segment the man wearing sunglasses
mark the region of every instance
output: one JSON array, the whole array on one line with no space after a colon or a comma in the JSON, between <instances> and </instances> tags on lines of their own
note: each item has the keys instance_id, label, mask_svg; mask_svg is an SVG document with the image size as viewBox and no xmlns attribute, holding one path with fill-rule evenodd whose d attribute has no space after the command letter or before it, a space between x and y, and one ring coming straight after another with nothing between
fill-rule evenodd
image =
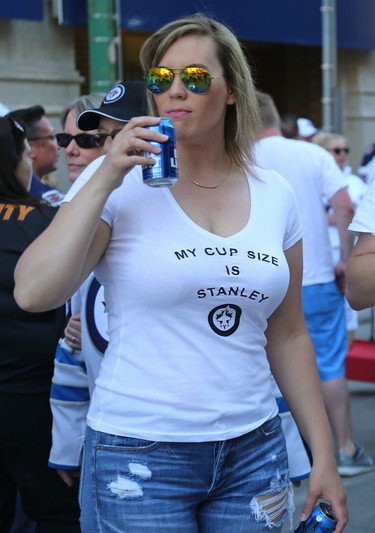
<instances>
[{"instance_id":1,"label":"man wearing sunglasses","mask_svg":"<svg viewBox=\"0 0 375 533\"><path fill-rule=\"evenodd\" d=\"M59 151L53 126L49 119L46 117L45 110L41 105L35 105L30 107L11 111L7 116L14 119L19 120L26 126L27 138L31 148L31 154L33 170L32 182L30 190L31 195L37 197L41 197L53 205L59 205L64 195L58 190L40 181L43 177L57 170Z\"/></svg>"},{"instance_id":2,"label":"man wearing sunglasses","mask_svg":"<svg viewBox=\"0 0 375 533\"><path fill-rule=\"evenodd\" d=\"M107 343L107 318L102 287L92 273L71 300L72 315L65 329L65 336L56 350L55 370L51 395L51 406L53 414L53 445L50 456L49 465L57 470L61 477L68 486L72 486L79 476L85 421L91 395ZM56 135L59 146L65 149L70 181L74 182L85 168L91 173L101 162L114 137L133 116L139 116L148 114L144 82L131 81L116 84L103 99L98 101L98 93L82 97L65 108L61 115L61 121L64 126L64 132Z\"/></svg>"}]
</instances>

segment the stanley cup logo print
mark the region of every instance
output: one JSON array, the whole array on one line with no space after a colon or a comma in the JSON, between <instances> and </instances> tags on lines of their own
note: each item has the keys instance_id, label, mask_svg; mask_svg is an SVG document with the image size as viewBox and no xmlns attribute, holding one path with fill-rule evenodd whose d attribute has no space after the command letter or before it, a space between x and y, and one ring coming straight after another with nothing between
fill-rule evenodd
<instances>
[{"instance_id":1,"label":"stanley cup logo print","mask_svg":"<svg viewBox=\"0 0 375 533\"><path fill-rule=\"evenodd\" d=\"M214 332L221 336L225 336L226 337L232 335L237 329L239 325L242 311L240 307L236 305L232 304L224 304L219 306L212 309L208 316L208 321L210 326Z\"/></svg>"}]
</instances>

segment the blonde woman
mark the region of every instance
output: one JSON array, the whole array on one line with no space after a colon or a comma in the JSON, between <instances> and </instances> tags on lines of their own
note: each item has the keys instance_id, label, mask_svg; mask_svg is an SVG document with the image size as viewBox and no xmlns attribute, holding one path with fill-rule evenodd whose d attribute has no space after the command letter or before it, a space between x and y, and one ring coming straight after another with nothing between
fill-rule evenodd
<instances>
[{"instance_id":1,"label":"blonde woman","mask_svg":"<svg viewBox=\"0 0 375 533\"><path fill-rule=\"evenodd\" d=\"M271 528L278 533L292 508L292 490L289 478L285 442L270 379L272 371L312 451L314 463L302 516L307 517L319 496L331 499L338 518L336 533L343 531L347 518L345 495L337 471L312 347L301 310L301 229L294 195L285 180L277 174L255 168L251 149L258 135L258 111L251 74L238 40L228 28L212 19L199 15L170 22L149 38L142 48L141 57L152 117L134 117L114 139L102 164L87 181L76 182L54 225L19 262L16 273L18 303L29 310L46 309L65 301L93 268L104 287L109 324L109 342L88 412L81 492L83 533L111 529L129 533L263 532ZM153 165L155 160L147 155L161 152L156 144L168 140L165 135L146 128L160 123L160 116L170 118L176 130L179 180L171 189L149 187L142 183L141 165ZM76 231L67 237L66 224L74 217ZM43 290L37 285L40 268L43 272Z\"/></svg>"}]
</instances>

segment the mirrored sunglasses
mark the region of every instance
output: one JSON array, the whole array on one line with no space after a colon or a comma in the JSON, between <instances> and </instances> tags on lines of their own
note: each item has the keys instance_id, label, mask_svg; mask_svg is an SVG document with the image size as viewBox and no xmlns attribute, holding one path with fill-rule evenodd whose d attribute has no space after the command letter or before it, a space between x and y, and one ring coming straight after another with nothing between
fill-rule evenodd
<instances>
[{"instance_id":1,"label":"mirrored sunglasses","mask_svg":"<svg viewBox=\"0 0 375 533\"><path fill-rule=\"evenodd\" d=\"M345 147L347 148L332 148L331 151L333 151L336 155L340 155L342 153L340 152L345 152L347 155L349 152L349 148Z\"/></svg>"},{"instance_id":2,"label":"mirrored sunglasses","mask_svg":"<svg viewBox=\"0 0 375 533\"><path fill-rule=\"evenodd\" d=\"M178 74L184 86L190 91L196 94L206 94L210 88L212 79L214 79L206 69L201 67L187 67L177 71L173 71L170 69L163 67L156 67L150 69L144 76L146 86L149 91L154 94L161 94L170 88L174 80L175 74Z\"/></svg>"}]
</instances>

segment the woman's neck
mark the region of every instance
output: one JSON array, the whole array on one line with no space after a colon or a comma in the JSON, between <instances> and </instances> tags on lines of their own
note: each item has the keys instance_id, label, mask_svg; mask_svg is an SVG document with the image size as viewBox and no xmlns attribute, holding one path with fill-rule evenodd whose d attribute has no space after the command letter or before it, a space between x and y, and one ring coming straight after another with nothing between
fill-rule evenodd
<instances>
[{"instance_id":1,"label":"woman's neck","mask_svg":"<svg viewBox=\"0 0 375 533\"><path fill-rule=\"evenodd\" d=\"M229 156L225 151L224 147L220 149L216 147L205 148L197 147L188 148L186 147L181 148L177 147L177 154L178 172L181 177L188 176L198 180L210 175L219 175L228 170L231 164L231 160Z\"/></svg>"}]
</instances>

